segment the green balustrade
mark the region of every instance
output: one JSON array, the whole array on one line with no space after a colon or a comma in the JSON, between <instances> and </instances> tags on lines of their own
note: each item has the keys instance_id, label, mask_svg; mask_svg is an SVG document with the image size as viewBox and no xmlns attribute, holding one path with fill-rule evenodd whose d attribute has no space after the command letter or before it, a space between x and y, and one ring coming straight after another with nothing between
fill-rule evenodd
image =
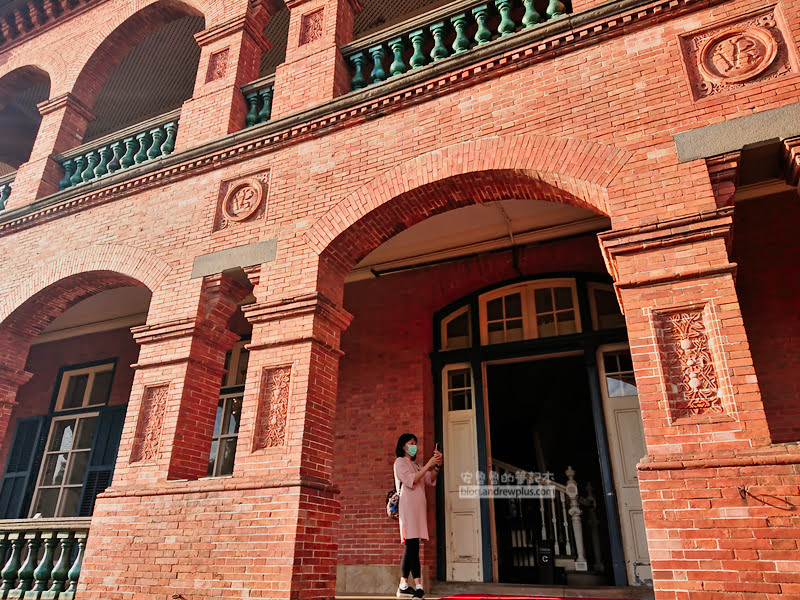
<instances>
[{"instance_id":1,"label":"green balustrade","mask_svg":"<svg viewBox=\"0 0 800 600\"><path fill-rule=\"evenodd\" d=\"M433 10L427 22L425 15L416 16L387 30L384 35L380 32L342 47L342 52L351 67L351 89L355 91L390 80L394 77L466 52L472 49L532 28L541 23L563 16L567 12L562 0L462 0ZM385 62L391 59L388 69L388 78Z\"/></svg>"},{"instance_id":2,"label":"green balustrade","mask_svg":"<svg viewBox=\"0 0 800 600\"><path fill-rule=\"evenodd\" d=\"M95 181L104 177L135 166L167 156L173 152L178 128L177 110L165 117L157 118L136 127L130 128L118 136L109 136L98 141L97 145L81 151L81 147L67 153L59 162L64 169L64 177L59 183L59 190L65 190L81 184Z\"/></svg>"},{"instance_id":3,"label":"green balustrade","mask_svg":"<svg viewBox=\"0 0 800 600\"><path fill-rule=\"evenodd\" d=\"M12 181L6 181L0 183L0 211L4 210L6 206L7 201L11 193L12 187Z\"/></svg>"},{"instance_id":4,"label":"green balustrade","mask_svg":"<svg viewBox=\"0 0 800 600\"><path fill-rule=\"evenodd\" d=\"M74 524L56 519L41 519L31 523L30 529L19 531L8 530L0 535L0 557L8 558L0 573L3 582L0 588L0 599L51 600L73 600L80 574L88 529L88 518L80 530L73 529ZM57 526L51 529L45 529L49 525Z\"/></svg>"},{"instance_id":5,"label":"green balustrade","mask_svg":"<svg viewBox=\"0 0 800 600\"><path fill-rule=\"evenodd\" d=\"M250 127L268 122L271 118L272 106L274 91L273 76L248 84L242 88L248 108L248 112L245 118L245 127Z\"/></svg>"}]
</instances>

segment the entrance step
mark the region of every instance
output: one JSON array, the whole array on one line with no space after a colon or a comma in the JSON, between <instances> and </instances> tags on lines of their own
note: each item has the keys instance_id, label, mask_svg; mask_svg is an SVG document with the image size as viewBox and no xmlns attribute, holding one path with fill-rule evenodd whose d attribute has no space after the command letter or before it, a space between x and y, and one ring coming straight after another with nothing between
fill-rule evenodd
<instances>
[{"instance_id":1,"label":"entrance step","mask_svg":"<svg viewBox=\"0 0 800 600\"><path fill-rule=\"evenodd\" d=\"M584 598L611 600L654 600L652 587L611 587L607 586L597 587L529 586L513 584L498 584L440 583L433 586L430 592L425 595L426 600L564 600ZM395 595L365 594L336 594L336 600L395 600Z\"/></svg>"},{"instance_id":2,"label":"entrance step","mask_svg":"<svg viewBox=\"0 0 800 600\"><path fill-rule=\"evenodd\" d=\"M507 584L461 583L439 583L432 585L431 591L442 599L459 598L474 600L496 597L506 600L514 598L560 599L586 598L624 600L654 600L654 595L652 587L638 586L621 587L603 586L551 586Z\"/></svg>"}]
</instances>

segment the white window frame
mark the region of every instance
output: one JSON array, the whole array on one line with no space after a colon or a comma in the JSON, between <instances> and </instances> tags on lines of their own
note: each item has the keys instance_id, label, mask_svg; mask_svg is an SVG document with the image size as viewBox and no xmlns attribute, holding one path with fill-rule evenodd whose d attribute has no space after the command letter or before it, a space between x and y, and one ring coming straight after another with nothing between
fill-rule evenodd
<instances>
[{"instance_id":1,"label":"white window frame","mask_svg":"<svg viewBox=\"0 0 800 600\"><path fill-rule=\"evenodd\" d=\"M101 403L92 405L88 404L94 385L95 378L98 373L113 371L115 367L115 361L110 361L95 365L84 367L63 369L57 397L55 405L55 412L62 412L82 410L89 408L104 406L108 403L108 397ZM65 408L63 406L70 379L71 378L88 374L88 378L82 402L80 406Z\"/></svg>"},{"instance_id":2,"label":"white window frame","mask_svg":"<svg viewBox=\"0 0 800 600\"><path fill-rule=\"evenodd\" d=\"M475 400L474 378L471 363L454 363L445 365L442 372L443 405L446 413L465 411L472 411L475 407ZM450 392L456 390L467 390L468 388L470 395L470 406L462 409L456 409L454 410L450 408ZM449 388L449 375L451 371L460 371L462 370L468 371L469 376L469 386L464 388Z\"/></svg>"},{"instance_id":3,"label":"white window frame","mask_svg":"<svg viewBox=\"0 0 800 600\"><path fill-rule=\"evenodd\" d=\"M472 329L470 305L466 305L456 310L441 321L441 349L444 350L470 348L472 345ZM467 341L466 345L451 348L449 345L449 338L447 332L447 325L451 322L466 313L467 317L468 328Z\"/></svg>"},{"instance_id":4,"label":"white window frame","mask_svg":"<svg viewBox=\"0 0 800 600\"><path fill-rule=\"evenodd\" d=\"M92 441L88 448L76 450L71 446L69 450L50 450L53 434L59 422L67 420L75 420L75 432L73 432L73 441L78 429L78 422L82 419L86 419L94 417L99 419L99 412L92 411L76 414L70 413L51 418L47 440L40 465L35 489L28 516L34 517L41 491L51 489L59 489L59 495L56 504L54 518L74 517L78 515L61 515L66 489L78 489L83 490L86 478L86 471L79 484L69 484L67 481L74 454L85 453L90 456L96 431L92 433ZM43 485L46 470L47 458L51 455L66 454L67 460L61 485ZM87 460L87 470L89 465Z\"/></svg>"},{"instance_id":5,"label":"white window frame","mask_svg":"<svg viewBox=\"0 0 800 600\"><path fill-rule=\"evenodd\" d=\"M486 293L479 297L479 313L481 345L490 345L488 338L488 332L487 303L495 299L516 293L521 293L522 310L523 340L538 339L539 335L536 319L535 291L539 289L548 288L567 287L571 290L575 323L575 331L570 334L582 333L582 327L576 281L572 278L538 280L509 285ZM553 314L559 311L554 309ZM554 337L561 335L557 333Z\"/></svg>"}]
</instances>

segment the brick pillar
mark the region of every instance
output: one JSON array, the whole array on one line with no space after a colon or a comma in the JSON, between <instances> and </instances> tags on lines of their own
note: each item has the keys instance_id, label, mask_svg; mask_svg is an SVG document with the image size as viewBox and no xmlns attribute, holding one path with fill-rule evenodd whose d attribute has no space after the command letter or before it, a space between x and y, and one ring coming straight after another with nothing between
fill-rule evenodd
<instances>
[{"instance_id":1,"label":"brick pillar","mask_svg":"<svg viewBox=\"0 0 800 600\"><path fill-rule=\"evenodd\" d=\"M88 122L94 120L95 114L73 94L66 93L37 105L42 119L29 160L20 166L16 175L7 208L13 208L27 204L58 191L60 181L64 175L62 167L53 160L53 156L67 151L78 146L82 143Z\"/></svg>"},{"instance_id":2,"label":"brick pillar","mask_svg":"<svg viewBox=\"0 0 800 600\"><path fill-rule=\"evenodd\" d=\"M265 26L274 10L270 3L263 0L244 3L247 12L194 35L201 48L201 53L193 96L183 104L175 150L182 150L197 146L243 128L248 110L240 86L258 79L261 55L271 46L264 36Z\"/></svg>"},{"instance_id":3,"label":"brick pillar","mask_svg":"<svg viewBox=\"0 0 800 600\"><path fill-rule=\"evenodd\" d=\"M281 481L293 495L293 517L286 531L285 563L290 569L287 582L290 598L333 598L335 588L339 503L331 484L340 336L352 317L318 292L285 300L275 300L242 307L246 317L253 325L247 389L245 394L235 473L258 473L269 479Z\"/></svg>"},{"instance_id":4,"label":"brick pillar","mask_svg":"<svg viewBox=\"0 0 800 600\"><path fill-rule=\"evenodd\" d=\"M17 403L16 399L19 388L30 380L33 374L24 370L30 345L30 340L25 340L21 337L3 331L0 335L0 440L5 439L11 414Z\"/></svg>"},{"instance_id":5,"label":"brick pillar","mask_svg":"<svg viewBox=\"0 0 800 600\"><path fill-rule=\"evenodd\" d=\"M272 110L273 119L328 101L350 90L350 77L348 67L338 48L352 41L354 16L362 9L358 0L286 0L291 12L285 62L277 67L275 78L275 88Z\"/></svg>"},{"instance_id":6,"label":"brick pillar","mask_svg":"<svg viewBox=\"0 0 800 600\"><path fill-rule=\"evenodd\" d=\"M726 206L731 186L721 180L714 184L720 208L704 213L673 218L653 224L607 232L598 236L626 317L648 452L639 465L639 480L657 600L708 598L712 592L780 592L779 579L765 579L764 573L779 571L779 554L770 554L772 541L757 546L759 538L796 538L800 533L796 518L760 499L778 496L797 506L799 453L790 448L772 446L734 283L736 268L727 258L734 206ZM775 516L773 533L766 534L770 512Z\"/></svg>"},{"instance_id":7,"label":"brick pillar","mask_svg":"<svg viewBox=\"0 0 800 600\"><path fill-rule=\"evenodd\" d=\"M114 481L124 485L147 481L153 483L179 479L194 480L206 475L216 412L226 353L238 339L238 335L227 330L227 323L238 303L250 291L227 276L217 275L204 278L197 316L132 328L134 339L141 345L126 423Z\"/></svg>"}]
</instances>

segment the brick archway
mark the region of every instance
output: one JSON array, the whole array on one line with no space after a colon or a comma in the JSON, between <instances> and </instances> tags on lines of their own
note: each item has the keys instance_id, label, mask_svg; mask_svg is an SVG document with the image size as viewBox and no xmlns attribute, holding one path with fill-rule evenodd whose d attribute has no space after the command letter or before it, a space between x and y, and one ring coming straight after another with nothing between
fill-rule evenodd
<instances>
[{"instance_id":1,"label":"brick archway","mask_svg":"<svg viewBox=\"0 0 800 600\"><path fill-rule=\"evenodd\" d=\"M389 170L343 199L317 220L303 237L324 262L334 264L345 273L371 251L399 232L431 216L467 205L504 199L536 199L567 203L609 216L606 190L630 157L630 153L608 146L576 139L530 135L486 138L458 144L416 157Z\"/></svg>"},{"instance_id":2,"label":"brick archway","mask_svg":"<svg viewBox=\"0 0 800 600\"><path fill-rule=\"evenodd\" d=\"M97 245L74 251L58 259L35 268L27 279L0 300L0 331L5 330L26 338L36 335L56 316L81 300L106 289L128 286L143 286L155 291L171 271L171 267L159 258L139 248L120 245Z\"/></svg>"}]
</instances>

